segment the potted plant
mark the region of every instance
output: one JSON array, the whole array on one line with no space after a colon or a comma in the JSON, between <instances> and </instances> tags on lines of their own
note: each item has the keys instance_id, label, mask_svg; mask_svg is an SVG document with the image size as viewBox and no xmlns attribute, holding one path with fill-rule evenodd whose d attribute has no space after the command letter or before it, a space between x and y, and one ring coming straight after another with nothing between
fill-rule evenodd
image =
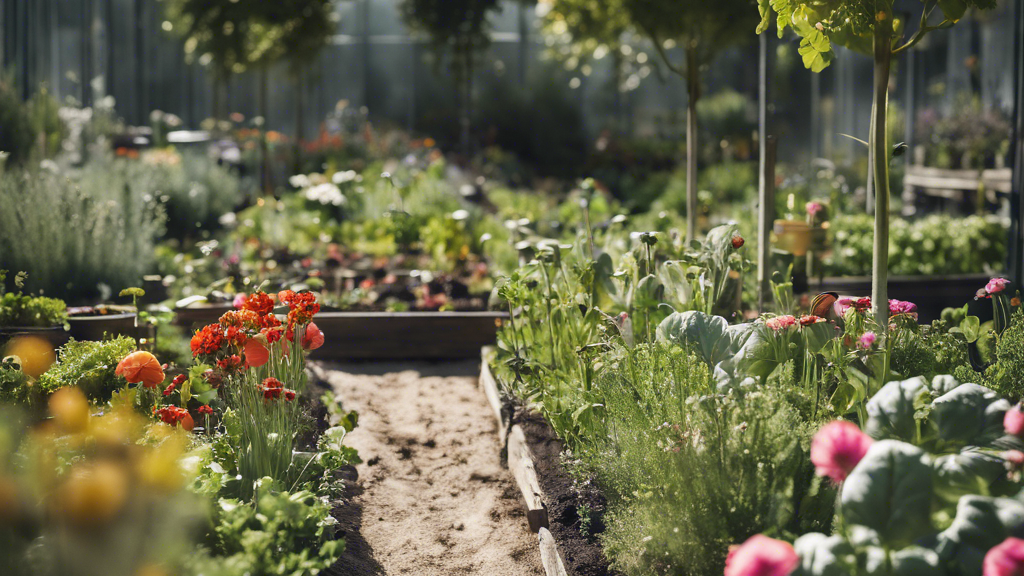
<instances>
[{"instance_id":1,"label":"potted plant","mask_svg":"<svg viewBox=\"0 0 1024 576\"><path fill-rule=\"evenodd\" d=\"M40 296L29 296L20 291L28 274L21 272L14 277L14 284L19 292L7 292L5 283L7 274L7 270L0 270L0 341L5 341L15 336L28 335L36 336L48 340L55 348L68 340L66 304L62 300Z\"/></svg>"}]
</instances>

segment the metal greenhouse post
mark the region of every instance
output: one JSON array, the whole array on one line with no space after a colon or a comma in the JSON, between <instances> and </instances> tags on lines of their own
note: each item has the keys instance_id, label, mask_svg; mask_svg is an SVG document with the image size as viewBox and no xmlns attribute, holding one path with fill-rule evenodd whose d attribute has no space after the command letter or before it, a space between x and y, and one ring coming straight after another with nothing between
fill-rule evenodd
<instances>
[{"instance_id":1,"label":"metal greenhouse post","mask_svg":"<svg viewBox=\"0 0 1024 576\"><path fill-rule=\"evenodd\" d=\"M1024 285L1024 202L1021 197L1024 193L1024 69L1024 0L1016 0L1015 5L1015 38L1014 61L1015 87L1013 152L1013 184L1010 198L1011 212L1011 226L1007 268L1009 276L1018 287Z\"/></svg>"}]
</instances>

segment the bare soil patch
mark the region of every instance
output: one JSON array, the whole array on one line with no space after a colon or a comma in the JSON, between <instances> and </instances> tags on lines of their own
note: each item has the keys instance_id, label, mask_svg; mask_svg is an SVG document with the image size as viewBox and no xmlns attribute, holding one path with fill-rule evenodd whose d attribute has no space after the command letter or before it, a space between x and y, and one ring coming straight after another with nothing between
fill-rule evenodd
<instances>
[{"instance_id":1,"label":"bare soil patch","mask_svg":"<svg viewBox=\"0 0 1024 576\"><path fill-rule=\"evenodd\" d=\"M347 408L359 411L359 426L347 439L358 450L365 463L358 465L359 481L347 514L343 514L342 525L350 530L348 551L330 573L364 576L373 574L430 576L473 575L532 576L542 574L536 536L528 531L520 494L510 473L501 466L495 420L483 394L477 389L478 362L438 364L323 364L323 376Z\"/></svg>"}]
</instances>

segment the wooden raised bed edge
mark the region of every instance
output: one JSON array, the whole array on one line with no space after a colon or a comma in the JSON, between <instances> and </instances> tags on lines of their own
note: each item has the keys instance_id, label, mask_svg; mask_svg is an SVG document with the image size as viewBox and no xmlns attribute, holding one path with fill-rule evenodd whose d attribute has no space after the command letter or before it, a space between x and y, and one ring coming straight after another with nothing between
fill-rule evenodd
<instances>
[{"instance_id":1,"label":"wooden raised bed edge","mask_svg":"<svg viewBox=\"0 0 1024 576\"><path fill-rule=\"evenodd\" d=\"M523 428L518 425L511 425L511 408L509 404L502 402L497 380L490 368L490 361L494 354L494 348L489 346L482 349L480 384L494 413L498 426L502 452L506 457L507 465L515 478L523 496L529 528L538 535L538 542L543 568L547 576L568 576L556 539L549 529L548 512L544 502L544 494L537 475L535 459Z\"/></svg>"}]
</instances>

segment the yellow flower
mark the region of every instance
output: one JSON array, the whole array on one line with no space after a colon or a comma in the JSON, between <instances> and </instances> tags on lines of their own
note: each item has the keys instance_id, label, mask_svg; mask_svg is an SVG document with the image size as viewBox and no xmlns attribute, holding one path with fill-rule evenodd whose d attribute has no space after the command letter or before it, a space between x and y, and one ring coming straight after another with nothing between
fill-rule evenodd
<instances>
[{"instance_id":1,"label":"yellow flower","mask_svg":"<svg viewBox=\"0 0 1024 576\"><path fill-rule=\"evenodd\" d=\"M54 393L49 400L49 410L58 428L63 432L73 434L84 431L88 425L90 416L90 410L88 401L83 393L77 388L63 388Z\"/></svg>"},{"instance_id":2,"label":"yellow flower","mask_svg":"<svg viewBox=\"0 0 1024 576\"><path fill-rule=\"evenodd\" d=\"M14 338L7 346L6 355L18 357L23 372L32 378L37 378L47 371L56 359L53 348L47 340L37 337L30 336Z\"/></svg>"},{"instance_id":3,"label":"yellow flower","mask_svg":"<svg viewBox=\"0 0 1024 576\"><path fill-rule=\"evenodd\" d=\"M102 461L94 464L83 463L75 466L68 477L58 489L53 502L53 511L55 515L80 528L87 528L101 526L107 523L120 513L129 495L129 474L123 466L113 462Z\"/></svg>"}]
</instances>

